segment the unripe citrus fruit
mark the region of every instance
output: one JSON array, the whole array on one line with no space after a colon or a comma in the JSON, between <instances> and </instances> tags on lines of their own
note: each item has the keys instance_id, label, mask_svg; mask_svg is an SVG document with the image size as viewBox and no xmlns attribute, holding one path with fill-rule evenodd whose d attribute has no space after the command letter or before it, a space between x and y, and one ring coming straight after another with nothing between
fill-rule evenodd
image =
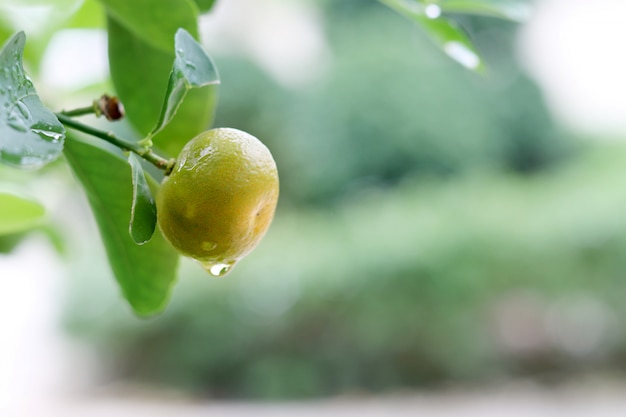
<instances>
[{"instance_id":1,"label":"unripe citrus fruit","mask_svg":"<svg viewBox=\"0 0 626 417\"><path fill-rule=\"evenodd\" d=\"M199 261L211 274L219 276L229 272L233 265L252 250L265 234L273 218L279 192L279 183L276 165L268 148L252 135L236 129L219 128L203 132L186 144L180 153L172 172L164 179L156 198L158 224L165 238L180 252Z\"/></svg>"}]
</instances>

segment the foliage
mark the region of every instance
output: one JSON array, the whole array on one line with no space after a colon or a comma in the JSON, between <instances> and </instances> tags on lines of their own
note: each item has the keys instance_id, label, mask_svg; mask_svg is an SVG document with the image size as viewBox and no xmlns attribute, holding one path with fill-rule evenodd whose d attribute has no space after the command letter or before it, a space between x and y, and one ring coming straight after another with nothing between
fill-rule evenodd
<instances>
[{"instance_id":1,"label":"foliage","mask_svg":"<svg viewBox=\"0 0 626 417\"><path fill-rule=\"evenodd\" d=\"M4 110L0 114L0 161L9 164L31 168L41 166L54 160L60 156L63 147L64 127L56 118L53 113L42 104L31 82L24 72L22 64L23 49L25 44L25 37L24 33L18 33L5 46L0 54L0 104Z\"/></svg>"},{"instance_id":2,"label":"foliage","mask_svg":"<svg viewBox=\"0 0 626 417\"><path fill-rule=\"evenodd\" d=\"M214 92L204 87L216 84L219 80L214 64L187 29L197 36L198 8L191 0L184 2L186 8L175 7L176 14L169 13L173 2L161 2L158 6L108 0L103 2L108 16L109 32L109 59L114 83L132 111L129 118L137 126L148 123L152 126L140 142L129 142L70 119L72 112L55 114L42 104L22 65L26 34L19 32L7 42L0 56L0 94L4 110L0 115L0 160L18 167L40 167L55 160L63 151L86 193L99 226L111 266L126 298L138 314L149 315L162 310L175 278L178 257L157 231L154 238L156 219L155 203L139 160L119 156L119 150L75 137L66 137L64 125L108 141L127 151L132 151L155 163L151 147L158 133L166 130L177 139L166 147L175 151L187 140L207 127L215 107ZM5 200L5 212L14 213L26 201L13 198ZM181 105L191 89L202 89L201 95L196 94L186 107ZM142 113L141 109L155 104L156 113ZM154 73L152 65L163 68L172 67L165 73ZM153 56L150 60L137 61L136 56ZM94 101L93 114L102 112ZM4 232L10 233L20 229L13 227ZM151 74L153 82L148 81L147 74ZM155 189L156 181L150 178Z\"/></svg>"},{"instance_id":3,"label":"foliage","mask_svg":"<svg viewBox=\"0 0 626 417\"><path fill-rule=\"evenodd\" d=\"M133 192L131 185L131 167L124 156L114 154L92 142L87 142L73 137L66 145L64 152L68 162L84 188L98 224L111 266L126 298L137 313L143 315L148 315L161 310L167 300L176 270L178 257L160 233L155 233L149 243L139 246L129 237L129 225Z\"/></svg>"}]
</instances>

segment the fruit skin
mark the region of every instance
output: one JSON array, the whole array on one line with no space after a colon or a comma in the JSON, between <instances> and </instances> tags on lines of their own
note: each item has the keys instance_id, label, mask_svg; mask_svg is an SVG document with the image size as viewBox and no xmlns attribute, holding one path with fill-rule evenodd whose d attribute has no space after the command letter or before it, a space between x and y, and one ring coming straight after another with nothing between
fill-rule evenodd
<instances>
[{"instance_id":1,"label":"fruit skin","mask_svg":"<svg viewBox=\"0 0 626 417\"><path fill-rule=\"evenodd\" d=\"M201 262L208 269L217 264L233 265L252 250L265 234L273 218L279 194L279 183L276 165L270 152L257 138L240 130L228 128L217 128L202 133L189 141L181 151L172 172L163 180L156 199L158 224L165 238L180 252Z\"/></svg>"}]
</instances>

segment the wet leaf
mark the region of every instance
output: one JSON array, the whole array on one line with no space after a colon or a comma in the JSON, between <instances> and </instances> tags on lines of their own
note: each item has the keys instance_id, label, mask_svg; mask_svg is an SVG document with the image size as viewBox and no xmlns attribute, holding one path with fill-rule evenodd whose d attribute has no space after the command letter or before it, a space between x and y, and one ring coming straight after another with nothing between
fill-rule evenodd
<instances>
[{"instance_id":1,"label":"wet leaf","mask_svg":"<svg viewBox=\"0 0 626 417\"><path fill-rule=\"evenodd\" d=\"M42 219L45 215L45 210L42 205L34 201L11 194L5 193L0 193L0 235L5 235L17 233L34 227L40 224Z\"/></svg>"},{"instance_id":2,"label":"wet leaf","mask_svg":"<svg viewBox=\"0 0 626 417\"><path fill-rule=\"evenodd\" d=\"M0 161L19 167L34 168L39 167L56 159L61 153L66 130L53 113L44 106L39 98L31 81L25 73L22 65L23 51L26 38L24 32L19 32L8 41L0 54Z\"/></svg>"},{"instance_id":3,"label":"wet leaf","mask_svg":"<svg viewBox=\"0 0 626 417\"><path fill-rule=\"evenodd\" d=\"M166 126L172 119L185 98L188 91L192 89L212 85L219 84L219 77L217 69L211 59L206 53L201 46L188 32L183 29L179 29L176 34L175 41L175 50L176 56L170 76L163 106L157 123L150 135L154 135Z\"/></svg>"},{"instance_id":4,"label":"wet leaf","mask_svg":"<svg viewBox=\"0 0 626 417\"><path fill-rule=\"evenodd\" d=\"M129 231L136 244L144 244L150 240L155 230L157 218L156 217L156 204L149 186L140 161L138 157L132 152L128 158L131 168L132 175L133 193Z\"/></svg>"},{"instance_id":5,"label":"wet leaf","mask_svg":"<svg viewBox=\"0 0 626 417\"><path fill-rule=\"evenodd\" d=\"M143 245L137 245L130 236L128 230L133 197L133 192L131 168L126 158L115 149L109 150L106 144L72 136L67 141L64 152L68 162L84 189L98 225L111 267L124 295L136 313L144 316L158 313L165 307L175 280L178 256L172 247L165 240L159 231L155 232L150 241ZM148 183L155 189L157 184L149 178Z\"/></svg>"},{"instance_id":6,"label":"wet leaf","mask_svg":"<svg viewBox=\"0 0 626 417\"><path fill-rule=\"evenodd\" d=\"M438 4L432 4L426 5L409 0L379 0L399 13L416 22L422 27L431 38L446 54L466 68L480 72L484 71L484 64L479 54L465 33L451 20L441 15L441 10Z\"/></svg>"}]
</instances>

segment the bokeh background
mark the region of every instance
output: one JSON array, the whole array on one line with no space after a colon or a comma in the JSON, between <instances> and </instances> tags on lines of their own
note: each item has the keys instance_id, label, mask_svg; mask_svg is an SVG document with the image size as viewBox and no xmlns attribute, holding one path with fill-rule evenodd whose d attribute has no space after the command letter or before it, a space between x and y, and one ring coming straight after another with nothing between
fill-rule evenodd
<instances>
[{"instance_id":1,"label":"bokeh background","mask_svg":"<svg viewBox=\"0 0 626 417\"><path fill-rule=\"evenodd\" d=\"M23 409L34 394L54 400L62 393L124 392L165 392L196 400L300 400L456 389L491 389L520 381L549 389L574 380L621 381L626 370L626 304L626 209L625 82L626 61L620 51L626 32L619 20L625 6L616 0L536 0L530 21L521 25L491 18L458 16L489 67L484 76L468 71L444 55L419 28L374 0L279 1L219 0L213 12L202 19L203 42L218 66L222 80L215 126L239 127L262 139L273 152L281 174L281 198L274 224L262 244L225 279L213 279L193 262L184 262L171 303L162 315L145 321L134 316L119 294L82 192L62 161L37 173L0 168L0 186L25 191L45 202L51 222L28 235L1 238L0 272L3 288L1 297L0 398L7 410ZM48 9L35 2L11 0L0 7L3 39L19 28L28 32L27 65L44 100L53 108L84 105L110 87L102 15L95 1L59 0Z\"/></svg>"}]
</instances>

